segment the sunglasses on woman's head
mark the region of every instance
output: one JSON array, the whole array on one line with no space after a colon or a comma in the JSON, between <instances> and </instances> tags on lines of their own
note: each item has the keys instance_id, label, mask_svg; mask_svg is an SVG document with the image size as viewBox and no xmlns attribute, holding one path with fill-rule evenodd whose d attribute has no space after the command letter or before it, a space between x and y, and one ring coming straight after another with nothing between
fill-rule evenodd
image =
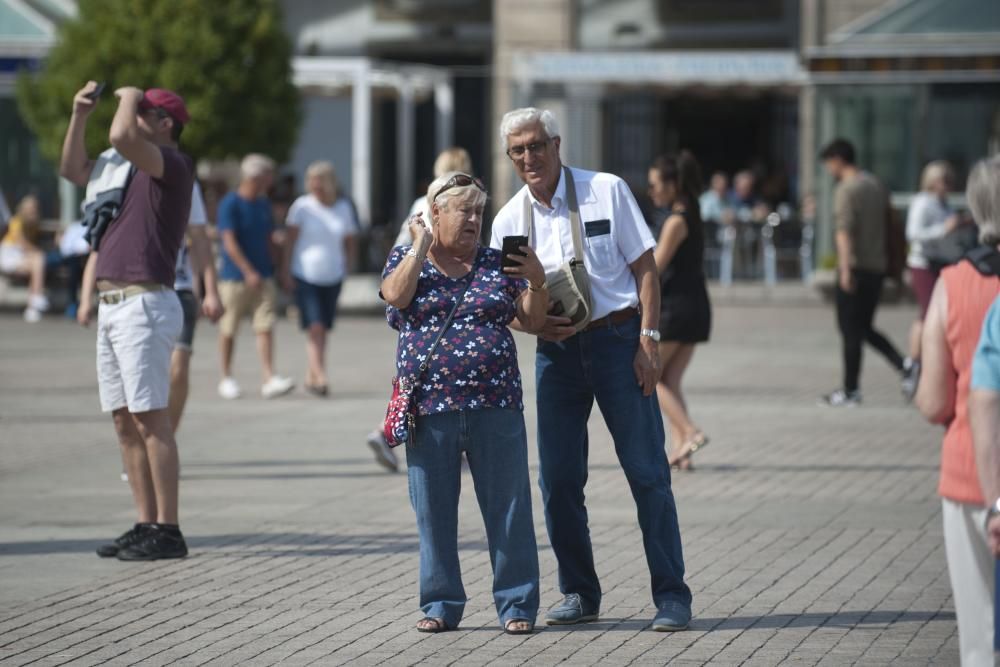
<instances>
[{"instance_id":1,"label":"sunglasses on woman's head","mask_svg":"<svg viewBox=\"0 0 1000 667\"><path fill-rule=\"evenodd\" d=\"M458 187L466 187L474 184L479 190L485 193L486 189L482 181L478 178L463 173L459 173L448 179L441 189L436 192L433 198L434 201L447 190Z\"/></svg>"}]
</instances>

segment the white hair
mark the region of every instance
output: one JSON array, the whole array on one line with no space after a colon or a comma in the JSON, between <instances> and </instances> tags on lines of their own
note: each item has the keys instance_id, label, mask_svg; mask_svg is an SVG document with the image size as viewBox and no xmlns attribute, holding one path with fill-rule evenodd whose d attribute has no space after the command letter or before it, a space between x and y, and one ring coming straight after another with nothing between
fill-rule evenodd
<instances>
[{"instance_id":1,"label":"white hair","mask_svg":"<svg viewBox=\"0 0 1000 667\"><path fill-rule=\"evenodd\" d=\"M485 204L488 195L473 184L462 186L456 186L437 196L452 177L460 174L469 175L459 171L451 171L443 174L434 180L428 188L427 195L428 210L431 210L435 202L444 209L451 199L472 200L475 205Z\"/></svg>"},{"instance_id":2,"label":"white hair","mask_svg":"<svg viewBox=\"0 0 1000 667\"><path fill-rule=\"evenodd\" d=\"M252 153L244 157L240 165L240 172L242 180L250 180L261 176L267 173L273 173L275 169L275 162L270 158L262 154Z\"/></svg>"},{"instance_id":3,"label":"white hair","mask_svg":"<svg viewBox=\"0 0 1000 667\"><path fill-rule=\"evenodd\" d=\"M966 190L966 194L968 205L976 222L979 226L981 244L993 246L1000 245L1000 156L982 160L975 165L969 175Z\"/></svg>"},{"instance_id":4,"label":"white hair","mask_svg":"<svg viewBox=\"0 0 1000 667\"><path fill-rule=\"evenodd\" d=\"M502 148L507 149L507 138L512 134L532 125L540 124L547 137L551 139L560 136L558 123L553 113L546 109L542 110L532 107L527 107L509 111L503 116L500 126L500 140Z\"/></svg>"}]
</instances>

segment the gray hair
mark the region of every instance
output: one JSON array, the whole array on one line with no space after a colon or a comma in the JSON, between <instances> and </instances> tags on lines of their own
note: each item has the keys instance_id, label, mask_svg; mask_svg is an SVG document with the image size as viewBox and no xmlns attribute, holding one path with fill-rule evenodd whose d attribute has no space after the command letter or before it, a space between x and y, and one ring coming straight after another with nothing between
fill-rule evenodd
<instances>
[{"instance_id":1,"label":"gray hair","mask_svg":"<svg viewBox=\"0 0 1000 667\"><path fill-rule=\"evenodd\" d=\"M980 229L980 242L985 245L994 246L1000 245L1000 155L992 158L981 160L974 166L968 178L966 193L967 202L974 218Z\"/></svg>"},{"instance_id":2,"label":"gray hair","mask_svg":"<svg viewBox=\"0 0 1000 667\"><path fill-rule=\"evenodd\" d=\"M448 171L437 178L428 186L427 197L428 210L430 211L436 201L443 209L451 199L472 200L475 205L485 204L488 195L473 184L466 186L456 186L437 196L452 177L460 174L469 175L459 171Z\"/></svg>"},{"instance_id":3,"label":"gray hair","mask_svg":"<svg viewBox=\"0 0 1000 667\"><path fill-rule=\"evenodd\" d=\"M241 163L240 168L241 177L244 181L256 178L268 173L273 173L275 169L275 162L270 158L262 154L252 153L244 157Z\"/></svg>"},{"instance_id":4,"label":"gray hair","mask_svg":"<svg viewBox=\"0 0 1000 667\"><path fill-rule=\"evenodd\" d=\"M507 112L502 118L499 131L501 147L506 149L508 136L531 125L540 124L547 137L551 139L560 136L558 123L553 113L546 109L542 110L532 107L526 107Z\"/></svg>"}]
</instances>

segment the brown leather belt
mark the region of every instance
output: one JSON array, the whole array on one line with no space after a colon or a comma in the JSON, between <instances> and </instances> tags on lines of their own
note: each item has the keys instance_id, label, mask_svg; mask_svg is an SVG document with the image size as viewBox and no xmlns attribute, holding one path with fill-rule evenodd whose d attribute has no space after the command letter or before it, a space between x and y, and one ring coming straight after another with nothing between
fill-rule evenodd
<instances>
[{"instance_id":1,"label":"brown leather belt","mask_svg":"<svg viewBox=\"0 0 1000 667\"><path fill-rule=\"evenodd\" d=\"M599 328L621 324L626 322L640 313L636 307L629 307L618 311L615 311L606 316L590 322L584 331L590 331Z\"/></svg>"}]
</instances>

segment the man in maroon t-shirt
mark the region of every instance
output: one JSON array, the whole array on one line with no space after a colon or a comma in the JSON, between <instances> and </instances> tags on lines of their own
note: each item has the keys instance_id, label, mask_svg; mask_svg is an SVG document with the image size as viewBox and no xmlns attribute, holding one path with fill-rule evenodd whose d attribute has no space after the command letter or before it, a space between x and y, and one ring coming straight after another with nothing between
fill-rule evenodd
<instances>
[{"instance_id":1,"label":"man in maroon t-shirt","mask_svg":"<svg viewBox=\"0 0 1000 667\"><path fill-rule=\"evenodd\" d=\"M178 524L178 454L168 411L170 356L183 322L182 309L173 287L176 261L188 222L194 176L192 159L178 149L179 134L190 118L181 97L169 90L125 87L114 92L120 101L110 129L110 143L135 169L117 215L102 236L95 266L99 297L97 349L98 382L102 410L112 413L138 514L138 523L113 542L97 549L98 555L126 560L148 560L185 557L188 551ZM95 163L87 156L84 140L86 120L96 103L96 83L91 81L75 95L72 115L63 147L60 175L80 186L88 184Z\"/></svg>"}]
</instances>

